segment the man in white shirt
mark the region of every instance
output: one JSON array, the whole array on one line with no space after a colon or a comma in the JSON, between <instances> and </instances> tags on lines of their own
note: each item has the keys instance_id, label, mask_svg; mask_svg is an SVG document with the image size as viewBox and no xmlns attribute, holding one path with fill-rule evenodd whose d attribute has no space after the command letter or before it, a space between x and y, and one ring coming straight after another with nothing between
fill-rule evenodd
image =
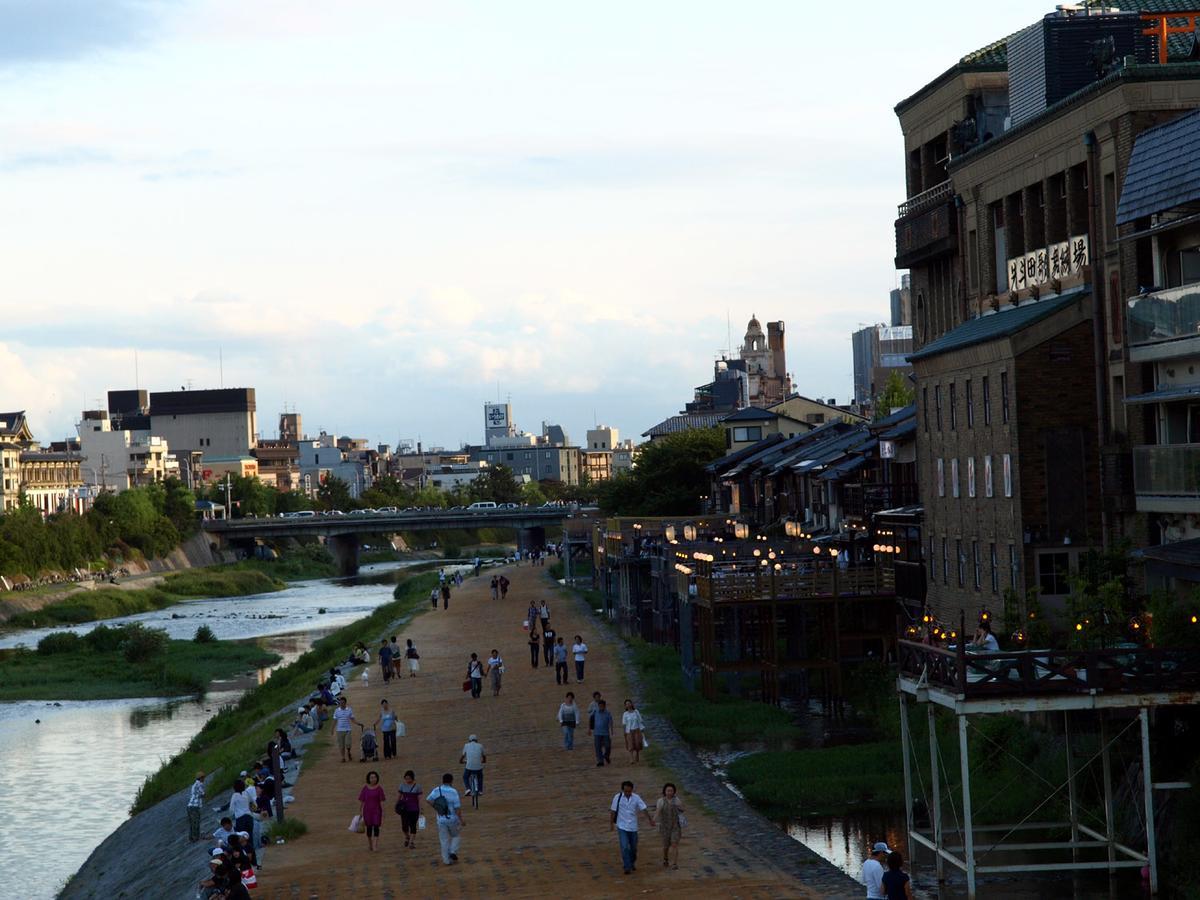
<instances>
[{"instance_id":1,"label":"man in white shirt","mask_svg":"<svg viewBox=\"0 0 1200 900\"><path fill-rule=\"evenodd\" d=\"M458 793L452 786L453 776L447 773L443 776L441 785L431 791L426 800L435 810L437 814L436 818L443 864L450 865L457 863L461 837L460 833L465 824L462 816L461 803Z\"/></svg>"},{"instance_id":2,"label":"man in white shirt","mask_svg":"<svg viewBox=\"0 0 1200 900\"><path fill-rule=\"evenodd\" d=\"M576 635L572 647L577 683L582 683L584 678L584 669L588 647L580 635Z\"/></svg>"},{"instance_id":3,"label":"man in white shirt","mask_svg":"<svg viewBox=\"0 0 1200 900\"><path fill-rule=\"evenodd\" d=\"M885 871L884 865L888 855L891 851L885 841L875 843L868 859L864 861L861 879L866 886L866 900L886 900L887 895L882 883L883 876Z\"/></svg>"},{"instance_id":4,"label":"man in white shirt","mask_svg":"<svg viewBox=\"0 0 1200 900\"><path fill-rule=\"evenodd\" d=\"M337 705L332 715L335 721L335 731L337 743L343 762L352 761L353 754L352 743L352 724L359 724L354 717L352 708L348 705L346 696L342 695L337 698Z\"/></svg>"},{"instance_id":5,"label":"man in white shirt","mask_svg":"<svg viewBox=\"0 0 1200 900\"><path fill-rule=\"evenodd\" d=\"M474 776L479 795L483 794L483 770L486 759L485 747L478 742L477 735L471 734L463 748L460 758L460 763L464 764L464 780L467 796L472 796L471 780Z\"/></svg>"},{"instance_id":6,"label":"man in white shirt","mask_svg":"<svg viewBox=\"0 0 1200 900\"><path fill-rule=\"evenodd\" d=\"M644 812L652 829L656 825L653 815L641 797L633 792L633 783L627 780L622 782L621 791L614 795L610 808L610 831L617 829L624 874L629 875L636 867L638 840L638 812Z\"/></svg>"}]
</instances>

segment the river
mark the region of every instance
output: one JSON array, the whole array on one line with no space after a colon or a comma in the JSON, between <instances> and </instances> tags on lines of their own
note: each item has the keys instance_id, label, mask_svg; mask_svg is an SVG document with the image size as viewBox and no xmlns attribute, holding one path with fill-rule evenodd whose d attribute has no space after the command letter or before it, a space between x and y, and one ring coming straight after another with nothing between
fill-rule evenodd
<instances>
[{"instance_id":1,"label":"river","mask_svg":"<svg viewBox=\"0 0 1200 900\"><path fill-rule=\"evenodd\" d=\"M247 687L270 676L270 667L233 682L217 685L203 698L145 698L99 701L27 701L0 704L0 797L4 798L0 824L0 871L23 874L22 898L40 900L53 897L95 847L126 819L135 794L145 778L186 745L221 705L235 701ZM316 640L361 617L392 598L392 588L404 565L382 564L367 568L355 578L298 582L276 593L224 599L188 601L161 611L107 621L109 625L136 621L165 629L174 638L190 638L200 624L208 624L220 639L251 639L283 656L280 666L298 657ZM0 640L0 647L35 644L49 629L11 634ZM83 634L97 624L91 623L70 628Z\"/></svg>"}]
</instances>

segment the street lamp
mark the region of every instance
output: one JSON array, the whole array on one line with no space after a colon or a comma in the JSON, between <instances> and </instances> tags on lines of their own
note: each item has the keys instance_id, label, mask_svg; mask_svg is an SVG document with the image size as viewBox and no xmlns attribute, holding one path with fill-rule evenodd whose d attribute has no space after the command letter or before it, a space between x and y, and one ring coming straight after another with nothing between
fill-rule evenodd
<instances>
[{"instance_id":1,"label":"street lamp","mask_svg":"<svg viewBox=\"0 0 1200 900\"><path fill-rule=\"evenodd\" d=\"M674 525L667 525L664 529L664 537L668 543L674 543L676 535L676 529Z\"/></svg>"},{"instance_id":2,"label":"street lamp","mask_svg":"<svg viewBox=\"0 0 1200 900\"><path fill-rule=\"evenodd\" d=\"M739 540L745 540L749 535L749 524L742 522L733 522L733 529L735 538Z\"/></svg>"},{"instance_id":3,"label":"street lamp","mask_svg":"<svg viewBox=\"0 0 1200 900\"><path fill-rule=\"evenodd\" d=\"M694 524L689 523L685 525L683 531L685 540L693 543L696 539L697 532Z\"/></svg>"}]
</instances>

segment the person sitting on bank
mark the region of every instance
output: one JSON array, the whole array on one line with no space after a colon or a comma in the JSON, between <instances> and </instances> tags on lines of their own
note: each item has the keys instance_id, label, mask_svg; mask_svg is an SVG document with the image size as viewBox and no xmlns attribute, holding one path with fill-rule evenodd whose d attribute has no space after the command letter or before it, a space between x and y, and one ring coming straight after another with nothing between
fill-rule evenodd
<instances>
[{"instance_id":1,"label":"person sitting on bank","mask_svg":"<svg viewBox=\"0 0 1200 900\"><path fill-rule=\"evenodd\" d=\"M990 620L985 619L980 622L972 641L968 644L966 649L984 653L999 652L998 640L992 632Z\"/></svg>"}]
</instances>

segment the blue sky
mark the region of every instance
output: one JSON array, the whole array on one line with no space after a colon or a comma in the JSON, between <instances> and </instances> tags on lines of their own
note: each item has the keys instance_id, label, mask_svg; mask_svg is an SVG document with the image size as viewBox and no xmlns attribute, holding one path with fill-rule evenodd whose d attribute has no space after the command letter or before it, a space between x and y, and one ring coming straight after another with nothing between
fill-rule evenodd
<instances>
[{"instance_id":1,"label":"blue sky","mask_svg":"<svg viewBox=\"0 0 1200 900\"><path fill-rule=\"evenodd\" d=\"M135 350L141 387L219 386L246 386L257 388L261 429L269 436L284 405L302 411L307 431L330 430L392 443L400 436L451 446L481 437L483 402L510 396L518 425L537 432L542 420L562 423L577 441L595 417L632 436L677 410L708 377L731 320L736 343L751 313L788 323L788 363L803 394L845 399L851 387L850 331L887 317L887 293L895 285L893 219L904 192L900 132L891 107L967 52L1036 20L1053 4L863 3L844 19L796 2L611 2L600 8L549 2L371 2L0 0L0 191L6 211L0 218L0 408L26 408L39 438L59 438L107 389L133 386Z\"/></svg>"}]
</instances>

